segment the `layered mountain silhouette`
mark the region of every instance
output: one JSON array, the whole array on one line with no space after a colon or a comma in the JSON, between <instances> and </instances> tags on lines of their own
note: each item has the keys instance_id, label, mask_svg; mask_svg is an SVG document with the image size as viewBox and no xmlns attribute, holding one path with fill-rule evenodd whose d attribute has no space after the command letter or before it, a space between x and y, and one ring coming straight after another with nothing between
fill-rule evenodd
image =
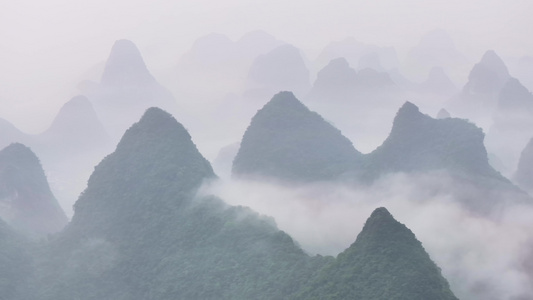
<instances>
[{"instance_id":1,"label":"layered mountain silhouette","mask_svg":"<svg viewBox=\"0 0 533 300\"><path fill-rule=\"evenodd\" d=\"M52 155L54 154L63 156L67 153L78 154L98 148L105 148L109 147L111 143L110 138L99 119L90 101L84 96L79 95L73 98L64 104L48 129L37 137L40 143L39 148L46 148L47 154Z\"/></svg>"},{"instance_id":2,"label":"layered mountain silhouette","mask_svg":"<svg viewBox=\"0 0 533 300\"><path fill-rule=\"evenodd\" d=\"M46 131L36 136L32 145L41 159L43 166L49 175L49 181L53 188L54 193L63 206L68 215L72 216L72 206L80 194L86 186L87 181L95 166L103 157L112 151L114 144L110 136L104 128L91 103L85 96L76 96L63 105L50 126Z\"/></svg>"},{"instance_id":3,"label":"layered mountain silhouette","mask_svg":"<svg viewBox=\"0 0 533 300\"><path fill-rule=\"evenodd\" d=\"M425 174L435 174L439 177L446 178L450 182L436 181L429 185L437 192L443 188L453 195L456 200L467 208L479 213L489 213L493 208L504 206L510 201L515 203L532 201L527 195L503 176L490 165L487 152L484 145L484 135L481 129L466 120L455 118L434 119L420 112L417 106L407 101L399 110L394 120L392 129L389 135L382 145L364 158L365 163L362 181L372 181L392 173ZM479 195L472 198L472 193Z\"/></svg>"},{"instance_id":4,"label":"layered mountain silhouette","mask_svg":"<svg viewBox=\"0 0 533 300\"><path fill-rule=\"evenodd\" d=\"M271 51L283 43L265 32L261 31L255 31L244 34L240 39L234 41L224 35L213 33L197 39L190 50L182 56L177 66L177 75L176 82L179 86L179 91L186 92L189 97L194 97L197 95L212 97L216 95L219 96L229 92L242 92L248 71L255 58ZM211 83L207 86L204 84L207 80Z\"/></svg>"},{"instance_id":5,"label":"layered mountain silhouette","mask_svg":"<svg viewBox=\"0 0 533 300\"><path fill-rule=\"evenodd\" d=\"M186 130L166 112L152 107L144 115L140 121L127 130L114 153L105 158L96 168L85 191L76 203L75 214L70 225L50 247L47 263L52 267L42 270L40 286L44 292L39 299L71 299L75 297L83 299L145 299L151 297L159 299L283 299L295 292L320 263L320 259L312 260L284 233L275 228L272 220L241 207L231 207L214 197L195 198L196 191L202 182L215 176L209 164L197 150Z\"/></svg>"},{"instance_id":6,"label":"layered mountain silhouette","mask_svg":"<svg viewBox=\"0 0 533 300\"><path fill-rule=\"evenodd\" d=\"M135 44L128 40L119 40L114 43L107 61L99 84L94 85L92 89L87 91L86 95L92 102L99 118L102 122L106 130L115 141L119 139L127 128L142 116L146 109L153 106L161 107L171 112L176 112L176 101L170 92L156 81L146 66L139 50Z\"/></svg>"},{"instance_id":7,"label":"layered mountain silhouette","mask_svg":"<svg viewBox=\"0 0 533 300\"><path fill-rule=\"evenodd\" d=\"M395 48L391 47L379 47L361 42L352 37L349 37L342 40L329 43L321 52L316 60L315 65L321 68L326 65L332 60L340 57L344 57L348 61L351 66L361 69L369 67L374 68L379 67L378 71L388 70L399 67L399 62Z\"/></svg>"},{"instance_id":8,"label":"layered mountain silhouette","mask_svg":"<svg viewBox=\"0 0 533 300\"><path fill-rule=\"evenodd\" d=\"M213 161L212 164L218 175L222 177L230 177L233 161L238 152L240 145L237 141L237 143L233 143L224 147L220 149L216 157Z\"/></svg>"},{"instance_id":9,"label":"layered mountain silhouette","mask_svg":"<svg viewBox=\"0 0 533 300\"><path fill-rule=\"evenodd\" d=\"M529 192L533 191L533 139L530 139L526 146L521 153L516 172L514 175L514 180L520 187Z\"/></svg>"},{"instance_id":10,"label":"layered mountain silhouette","mask_svg":"<svg viewBox=\"0 0 533 300\"><path fill-rule=\"evenodd\" d=\"M385 172L400 172L423 171L439 169L448 169L459 170L470 173L483 174L490 177L496 177L500 176L488 164L486 151L483 145L484 136L482 131L473 124L461 119L450 118L442 119L434 119L427 115L421 113L416 105L406 102L399 110L394 120L392 129L387 139L374 151L368 156L369 173L381 174Z\"/></svg>"},{"instance_id":11,"label":"layered mountain silhouette","mask_svg":"<svg viewBox=\"0 0 533 300\"><path fill-rule=\"evenodd\" d=\"M289 90L293 91L297 94L303 94L309 91L310 85L310 74L301 54L299 49L289 44L285 44L274 49L266 54L258 56L251 65L248 75L249 89L248 94L270 95L281 90Z\"/></svg>"},{"instance_id":12,"label":"layered mountain silhouette","mask_svg":"<svg viewBox=\"0 0 533 300\"><path fill-rule=\"evenodd\" d=\"M440 270L432 260L414 234L404 225L395 220L385 208L381 207L374 210L354 243L337 257L335 261L328 265L320 271L318 276L298 295L297 299L432 299L457 299L451 291L447 281L441 274Z\"/></svg>"},{"instance_id":13,"label":"layered mountain silhouette","mask_svg":"<svg viewBox=\"0 0 533 300\"><path fill-rule=\"evenodd\" d=\"M63 105L48 129L38 134L27 134L17 129L9 123L0 124L0 144L21 143L31 148L39 158L48 175L48 179L57 198L64 206L70 216L69 209L85 186L86 182L96 163L112 150L112 142L95 112L91 103L85 96L76 96Z\"/></svg>"},{"instance_id":14,"label":"layered mountain silhouette","mask_svg":"<svg viewBox=\"0 0 533 300\"><path fill-rule=\"evenodd\" d=\"M304 105L290 92L280 92L273 97L253 118L243 137L239 151L234 160L232 171L234 176L243 177L267 177L297 181L307 181L328 180L337 178L348 172L354 172L357 168L361 155L347 138L342 135L340 131L323 119L320 115L311 111Z\"/></svg>"},{"instance_id":15,"label":"layered mountain silhouette","mask_svg":"<svg viewBox=\"0 0 533 300\"><path fill-rule=\"evenodd\" d=\"M146 66L139 50L134 43L128 40L118 40L115 43L107 60L105 68L101 78L101 84L109 86L120 87L128 87L140 85L143 86L156 84L155 78L150 73Z\"/></svg>"},{"instance_id":16,"label":"layered mountain silhouette","mask_svg":"<svg viewBox=\"0 0 533 300\"><path fill-rule=\"evenodd\" d=\"M345 58L342 57L331 60L323 69L319 71L310 93L310 98L315 99L315 98L320 99L330 100L330 98L337 99L337 98L344 99L348 99L353 96L353 92L355 91L357 79L357 73L355 69L351 68L348 62Z\"/></svg>"},{"instance_id":17,"label":"layered mountain silhouette","mask_svg":"<svg viewBox=\"0 0 533 300\"><path fill-rule=\"evenodd\" d=\"M212 168L198 151L185 128L169 114L157 108L149 108L139 121L127 130L114 152L105 158L95 169L86 189L76 204L74 218L65 230L39 246L41 250L25 255L26 248L7 235L4 224L0 221L0 238L9 242L1 244L0 249L8 259L0 255L0 264L9 277L0 284L18 283L7 291L15 296L9 299L148 299L307 299L309 294L323 299L338 299L357 296L363 299L454 299L446 282L414 236L406 227L396 222L383 207L373 213L355 243L337 258L317 256L311 257L302 251L288 235L276 228L275 222L246 208L229 206L216 197L196 195L202 182L215 178ZM39 264L31 265L32 256ZM13 269L14 263L20 264L18 269Z\"/></svg>"},{"instance_id":18,"label":"layered mountain silhouette","mask_svg":"<svg viewBox=\"0 0 533 300\"><path fill-rule=\"evenodd\" d=\"M31 135L25 133L20 130L14 125L8 121L0 118L0 148L4 148L12 143L18 143L29 144L32 139Z\"/></svg>"},{"instance_id":19,"label":"layered mountain silhouette","mask_svg":"<svg viewBox=\"0 0 533 300\"><path fill-rule=\"evenodd\" d=\"M510 78L509 73L505 64L502 60L493 50L486 51L478 63L474 65L469 74L468 81L464 86L461 92L451 99L447 108L454 116L468 119L488 131L492 123L492 116L497 108L498 98L501 90Z\"/></svg>"},{"instance_id":20,"label":"layered mountain silhouette","mask_svg":"<svg viewBox=\"0 0 533 300\"><path fill-rule=\"evenodd\" d=\"M106 157L95 169L89 180L88 187L75 205L75 216L69 229L74 230L81 221L84 228L88 228L90 224L102 226L119 218L129 217L128 211L124 211L117 199L96 196L94 200L86 200L91 198L92 193L100 193L108 189L123 187L130 190L128 194L135 194L135 189L155 188L151 184L170 185L178 185L183 192L197 188L203 180L215 176L209 162L203 158L192 142L187 130L168 113L158 108L149 108L141 119L126 131L113 154ZM143 183L144 177L157 176L153 182ZM99 222L93 222L96 216L102 220ZM159 157L159 159L146 159L150 157ZM153 203L143 203L151 207ZM117 210L113 209L112 205L116 205ZM123 201L132 201L126 198ZM124 160L128 161L127 165Z\"/></svg>"},{"instance_id":21,"label":"layered mountain silhouette","mask_svg":"<svg viewBox=\"0 0 533 300\"><path fill-rule=\"evenodd\" d=\"M533 96L529 90L520 83L520 81L515 78L509 78L504 85L500 91L498 99L498 109L505 111L526 111L530 114L533 114Z\"/></svg>"},{"instance_id":22,"label":"layered mountain silhouette","mask_svg":"<svg viewBox=\"0 0 533 300\"><path fill-rule=\"evenodd\" d=\"M360 183L370 183L395 173L405 173L417 176L421 174L438 174L449 181L427 185L439 193L447 184L446 190L459 202L476 211L486 213L496 206L506 204L502 199L513 199L517 201L529 201L526 194L495 170L489 164L487 151L484 146L484 135L482 130L466 120L448 117L440 119L434 119L420 112L416 105L406 102L397 113L390 133L383 143L372 152L364 155L357 151L340 132L316 114L311 112L288 92L283 92L278 94L255 115L243 137L239 151L234 160L232 173L234 177L256 180L264 177L284 182L308 182L324 180L353 180ZM484 201L471 197L469 190L483 195Z\"/></svg>"},{"instance_id":23,"label":"layered mountain silhouette","mask_svg":"<svg viewBox=\"0 0 533 300\"><path fill-rule=\"evenodd\" d=\"M465 56L458 51L452 38L444 29L436 29L426 33L421 39L418 45L412 48L408 54L406 63L410 72L412 75L425 76L429 70L436 66L445 66L450 69L453 74L458 73L463 71L463 68L468 62Z\"/></svg>"},{"instance_id":24,"label":"layered mountain silhouette","mask_svg":"<svg viewBox=\"0 0 533 300\"><path fill-rule=\"evenodd\" d=\"M520 153L533 135L533 96L516 78L509 78L501 90L497 99L497 105L493 114L493 123L488 132L486 142L487 148L501 160L504 166L504 170L510 171L514 171L519 159Z\"/></svg>"},{"instance_id":25,"label":"layered mountain silhouette","mask_svg":"<svg viewBox=\"0 0 533 300\"><path fill-rule=\"evenodd\" d=\"M317 73L317 78L313 84L312 89L306 97L308 101L332 102L349 103L363 102L371 105L372 100L378 95L394 90L397 86L386 72L380 72L370 68L364 68L357 72L351 67L345 58L341 57L332 60L321 70Z\"/></svg>"},{"instance_id":26,"label":"layered mountain silhouette","mask_svg":"<svg viewBox=\"0 0 533 300\"><path fill-rule=\"evenodd\" d=\"M450 96L455 94L458 90L457 88L441 67L433 67L430 71L426 80L419 87L420 91L427 93Z\"/></svg>"},{"instance_id":27,"label":"layered mountain silhouette","mask_svg":"<svg viewBox=\"0 0 533 300\"><path fill-rule=\"evenodd\" d=\"M380 147L369 154L363 155L336 129L317 114L308 109L289 92L281 92L273 97L253 118L243 137L239 151L234 161L233 174L239 176L264 176L282 179L308 180L332 179L342 174L357 174L367 179L375 179L388 173L403 172L422 172L441 169L506 181L500 174L490 167L483 143L484 135L481 129L465 120L453 118L435 119L420 112L417 106L409 102L405 103L396 114L390 134Z\"/></svg>"},{"instance_id":28,"label":"layered mountain silhouette","mask_svg":"<svg viewBox=\"0 0 533 300\"><path fill-rule=\"evenodd\" d=\"M29 148L21 144L15 143L3 149L0 153L0 215L2 219L18 230L32 237L40 237L60 231L67 224L68 220L51 191L46 177L38 158Z\"/></svg>"},{"instance_id":29,"label":"layered mountain silhouette","mask_svg":"<svg viewBox=\"0 0 533 300\"><path fill-rule=\"evenodd\" d=\"M465 93L474 95L479 94L485 94L498 93L506 82L510 77L509 73L505 64L499 56L493 51L489 49L483 56L480 62L475 65L469 74L468 81L463 90Z\"/></svg>"},{"instance_id":30,"label":"layered mountain silhouette","mask_svg":"<svg viewBox=\"0 0 533 300\"><path fill-rule=\"evenodd\" d=\"M46 160L51 160L53 156L54 158L79 154L84 152L91 151L96 148L108 147L110 143L110 138L96 114L92 104L86 97L81 95L74 97L64 104L53 120L51 124L45 131L38 134L28 134L21 131L12 124L5 120L0 119L0 146L6 146L12 143L20 143L31 146L38 153L40 157Z\"/></svg>"},{"instance_id":31,"label":"layered mountain silhouette","mask_svg":"<svg viewBox=\"0 0 533 300\"><path fill-rule=\"evenodd\" d=\"M389 129L376 120L394 118L396 107L402 103L405 96L405 90L394 82L388 72L381 72L371 68L366 68L356 71L346 58L341 57L332 60L319 72L310 92L304 97L298 97L313 110L318 111L326 119L334 121L336 127L346 136L366 148L359 149L364 152L369 152L379 145L387 135Z\"/></svg>"}]
</instances>

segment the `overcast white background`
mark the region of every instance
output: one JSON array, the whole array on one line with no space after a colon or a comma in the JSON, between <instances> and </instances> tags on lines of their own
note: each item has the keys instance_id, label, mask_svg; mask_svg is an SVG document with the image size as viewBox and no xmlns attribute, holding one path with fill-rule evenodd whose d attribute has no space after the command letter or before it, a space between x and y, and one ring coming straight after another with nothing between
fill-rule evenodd
<instances>
[{"instance_id":1,"label":"overcast white background","mask_svg":"<svg viewBox=\"0 0 533 300\"><path fill-rule=\"evenodd\" d=\"M445 29L454 39L459 50L476 61L486 49L494 49L503 57L517 58L526 55L533 55L533 41L531 37L533 5L532 0L448 0L444 1L410 0L385 0L373 1L361 0L253 1L235 0L213 1L206 0L156 1L63 0L29 1L0 0L0 115L25 131L36 132L47 126L61 105L77 93L75 86L88 70L105 60L114 41L123 38L131 39L137 44L151 70L170 68L189 49L196 38L212 32L225 34L234 40L252 30L261 29L302 49L309 59L313 60L328 42L351 36L363 42L385 46L392 45L396 47L400 58L413 46L417 44L423 34L435 28Z\"/></svg>"}]
</instances>

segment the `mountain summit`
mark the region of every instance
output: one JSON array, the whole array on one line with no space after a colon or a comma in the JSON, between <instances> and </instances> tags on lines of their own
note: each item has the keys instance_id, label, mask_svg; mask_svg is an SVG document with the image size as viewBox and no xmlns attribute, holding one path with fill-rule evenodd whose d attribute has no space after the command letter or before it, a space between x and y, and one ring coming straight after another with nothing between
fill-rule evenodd
<instances>
[{"instance_id":1,"label":"mountain summit","mask_svg":"<svg viewBox=\"0 0 533 300\"><path fill-rule=\"evenodd\" d=\"M416 237L407 227L394 219L387 209L382 207L376 209L367 220L362 230L353 244L339 255L333 263L322 269L320 273L313 282L307 285L307 289L300 294L298 299L416 299L423 300L427 299L458 300L451 291L448 283Z\"/></svg>"},{"instance_id":2,"label":"mountain summit","mask_svg":"<svg viewBox=\"0 0 533 300\"><path fill-rule=\"evenodd\" d=\"M487 153L483 144L484 135L481 129L463 119L452 118L434 119L427 115L421 113L416 105L406 102L399 110L393 122L393 126L389 135L382 145L369 155L368 162L368 170L371 177L377 175L386 170L394 172L404 172L445 169L459 171L491 177L500 177L498 173L492 169L488 163Z\"/></svg>"},{"instance_id":3,"label":"mountain summit","mask_svg":"<svg viewBox=\"0 0 533 300\"><path fill-rule=\"evenodd\" d=\"M84 228L100 227L122 218L126 219L133 218L140 210L163 209L168 203L157 203L157 193L151 195L153 201L147 201L139 196L145 191L156 191L158 186L162 188L171 186L179 190L181 194L190 193L200 186L203 180L215 176L210 164L198 151L186 129L168 113L158 108L150 108L145 113L142 118L128 129L112 154L106 157L95 169L89 180L87 188L75 204L75 214L72 221L72 228L82 224ZM104 194L108 191L119 189L133 197L115 198L112 193ZM121 199L128 203L119 203ZM152 177L154 181L145 180Z\"/></svg>"},{"instance_id":4,"label":"mountain summit","mask_svg":"<svg viewBox=\"0 0 533 300\"><path fill-rule=\"evenodd\" d=\"M147 68L140 52L136 45L132 41L123 39L115 42L112 48L101 79L102 85L123 86L148 85L157 83Z\"/></svg>"},{"instance_id":5,"label":"mountain summit","mask_svg":"<svg viewBox=\"0 0 533 300\"><path fill-rule=\"evenodd\" d=\"M128 128L139 119L149 107L159 107L171 113L177 113L177 104L172 94L165 88L159 84L151 74L146 66L139 50L134 43L128 40L117 40L112 48L99 84L95 84L95 88L87 91L86 95L93 104L98 117L115 144Z\"/></svg>"},{"instance_id":6,"label":"mountain summit","mask_svg":"<svg viewBox=\"0 0 533 300\"><path fill-rule=\"evenodd\" d=\"M480 62L474 66L469 75L468 82L464 88L464 92L468 94L497 94L510 77L507 67L503 61L493 50L488 50L483 56Z\"/></svg>"},{"instance_id":7,"label":"mountain summit","mask_svg":"<svg viewBox=\"0 0 533 300\"><path fill-rule=\"evenodd\" d=\"M316 113L311 111L304 105L290 92L280 92L273 97L253 118L243 137L239 151L233 163L233 175L241 177L248 177L265 176L284 180L303 181L327 180L337 178L343 174L356 170L361 155L341 132Z\"/></svg>"},{"instance_id":8,"label":"mountain summit","mask_svg":"<svg viewBox=\"0 0 533 300\"><path fill-rule=\"evenodd\" d=\"M86 97L80 95L73 98L63 105L56 117L47 131L46 131L38 138L43 141L41 148L46 147L48 150L48 155L53 155L68 149L69 153L78 153L93 149L104 148L109 145L110 139L102 124L97 116L92 104ZM59 152L58 146L61 148Z\"/></svg>"},{"instance_id":9,"label":"mountain summit","mask_svg":"<svg viewBox=\"0 0 533 300\"><path fill-rule=\"evenodd\" d=\"M302 94L308 92L310 85L310 75L299 49L289 44L285 44L278 47L265 54L258 56L254 61L250 67L248 75L249 82L252 89L264 90L270 93L276 92L282 90L289 90L293 91L297 94Z\"/></svg>"},{"instance_id":10,"label":"mountain summit","mask_svg":"<svg viewBox=\"0 0 533 300\"><path fill-rule=\"evenodd\" d=\"M313 85L313 92L318 94L317 97L324 97L329 95L332 93L338 93L339 90L345 91L346 90L350 91L354 89L357 79L357 74L355 70L351 68L348 62L345 58L341 57L332 60L322 69L318 72L316 80Z\"/></svg>"},{"instance_id":11,"label":"mountain summit","mask_svg":"<svg viewBox=\"0 0 533 300\"><path fill-rule=\"evenodd\" d=\"M150 108L136 124L126 131L115 152L106 157L95 169L86 189L76 203L74 217L68 227L50 247L58 259L50 258L50 267L39 286L47 292L40 299L195 299L284 299L298 289L311 273L309 258L288 235L277 229L272 219L258 215L247 208L230 206L212 196L196 196L202 181L216 177L209 163L197 150L185 128L167 113L157 108Z\"/></svg>"}]
</instances>

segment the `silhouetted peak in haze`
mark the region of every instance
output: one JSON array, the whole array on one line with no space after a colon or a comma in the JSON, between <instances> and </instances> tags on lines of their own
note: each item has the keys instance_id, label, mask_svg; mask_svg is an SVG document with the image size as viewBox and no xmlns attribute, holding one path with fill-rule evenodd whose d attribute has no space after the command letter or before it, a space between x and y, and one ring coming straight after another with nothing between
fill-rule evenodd
<instances>
[{"instance_id":1,"label":"silhouetted peak in haze","mask_svg":"<svg viewBox=\"0 0 533 300\"><path fill-rule=\"evenodd\" d=\"M101 83L95 88L88 91L86 95L93 104L95 110L105 129L115 143L123 135L125 130L138 120L148 107L160 107L172 113L177 112L177 104L171 92L158 83L148 70L137 47L130 40L119 40L114 43L102 77Z\"/></svg>"},{"instance_id":2,"label":"silhouetted peak in haze","mask_svg":"<svg viewBox=\"0 0 533 300\"><path fill-rule=\"evenodd\" d=\"M522 188L529 192L533 192L533 137L528 143L521 153L516 172L514 176L514 181Z\"/></svg>"},{"instance_id":3,"label":"silhouetted peak in haze","mask_svg":"<svg viewBox=\"0 0 533 300\"><path fill-rule=\"evenodd\" d=\"M14 142L22 143L26 143L32 138L20 130L14 125L10 122L0 117L0 148L3 148Z\"/></svg>"},{"instance_id":4,"label":"silhouetted peak in haze","mask_svg":"<svg viewBox=\"0 0 533 300\"><path fill-rule=\"evenodd\" d=\"M510 77L507 67L503 61L493 50L488 50L483 56L480 62L473 67L469 75L468 82L464 88L464 92L471 94L483 94L498 93L500 90Z\"/></svg>"},{"instance_id":5,"label":"silhouetted peak in haze","mask_svg":"<svg viewBox=\"0 0 533 300\"><path fill-rule=\"evenodd\" d=\"M242 139L241 146L233 164L233 174L242 177L258 177L263 176L296 181L306 181L327 180L336 178L347 172L353 171L356 167L361 155L347 138L342 135L340 131L323 119L320 115L311 111L304 105L290 92L280 92L273 97L253 118Z\"/></svg>"},{"instance_id":6,"label":"silhouetted peak in haze","mask_svg":"<svg viewBox=\"0 0 533 300\"><path fill-rule=\"evenodd\" d=\"M352 93L356 90L357 73L355 69L351 68L347 60L343 57L339 57L331 60L327 65L318 72L317 77L307 98L311 100L331 101L336 100L345 101L348 99L352 98Z\"/></svg>"},{"instance_id":7,"label":"silhouetted peak in haze","mask_svg":"<svg viewBox=\"0 0 533 300\"><path fill-rule=\"evenodd\" d=\"M448 283L437 266L431 259L421 244L408 228L394 219L387 209L382 207L374 210L357 237L356 241L347 249L338 255L335 261L321 270L315 280L307 285L307 289L299 295L299 299L377 299L381 300L390 299L439 299L458 300L451 291Z\"/></svg>"},{"instance_id":8,"label":"silhouetted peak in haze","mask_svg":"<svg viewBox=\"0 0 533 300\"><path fill-rule=\"evenodd\" d=\"M1 217L8 223L15 228L31 236L39 237L51 233L59 232L68 222L67 218L51 191L43 169L37 156L27 147L22 144L14 143L0 151L0 201L1 205L0 212Z\"/></svg>"},{"instance_id":9,"label":"silhouetted peak in haze","mask_svg":"<svg viewBox=\"0 0 533 300\"><path fill-rule=\"evenodd\" d=\"M445 95L450 96L457 92L457 88L441 67L434 67L430 70L427 80L421 84L420 88L425 92L429 92L437 94Z\"/></svg>"},{"instance_id":10,"label":"silhouetted peak in haze","mask_svg":"<svg viewBox=\"0 0 533 300\"><path fill-rule=\"evenodd\" d=\"M414 104L408 101L406 101L399 109L393 122L393 128L397 126L403 126L404 123L411 122L421 118L425 116L420 112L418 107Z\"/></svg>"},{"instance_id":11,"label":"silhouetted peak in haze","mask_svg":"<svg viewBox=\"0 0 533 300\"><path fill-rule=\"evenodd\" d=\"M146 85L155 84L155 80L147 68L140 52L136 45L131 41L123 39L115 42L112 48L105 67L101 80L101 84L108 86L134 86L138 85L142 86Z\"/></svg>"},{"instance_id":12,"label":"silhouetted peak in haze","mask_svg":"<svg viewBox=\"0 0 533 300\"><path fill-rule=\"evenodd\" d=\"M94 123L92 121L97 120L96 114L90 101L84 96L81 95L74 97L62 106L58 114L50 127L50 130L60 130L67 126L71 126L75 123L87 124L87 121L91 121L90 123Z\"/></svg>"},{"instance_id":13,"label":"silhouetted peak in haze","mask_svg":"<svg viewBox=\"0 0 533 300\"><path fill-rule=\"evenodd\" d=\"M502 59L498 56L494 50L487 50L482 57L481 61L478 63L497 73L502 74L508 75L508 71L506 66Z\"/></svg>"},{"instance_id":14,"label":"silhouetted peak in haze","mask_svg":"<svg viewBox=\"0 0 533 300\"><path fill-rule=\"evenodd\" d=\"M442 108L442 110L441 108L437 114L436 119L443 119L450 118L451 116L450 114L446 109Z\"/></svg>"},{"instance_id":15,"label":"silhouetted peak in haze","mask_svg":"<svg viewBox=\"0 0 533 300\"><path fill-rule=\"evenodd\" d=\"M402 172L435 170L442 169L453 170L491 177L504 178L492 169L488 163L487 153L483 143L484 137L482 130L466 120L454 118L434 119L427 115L421 113L416 105L406 102L398 111L394 120L392 129L389 135L382 145L369 155L369 168L370 174L379 175L382 171Z\"/></svg>"},{"instance_id":16,"label":"silhouetted peak in haze","mask_svg":"<svg viewBox=\"0 0 533 300\"><path fill-rule=\"evenodd\" d=\"M501 90L498 99L498 109L507 110L527 111L528 112L533 113L533 96L531 92L525 87L515 78L510 78L505 84Z\"/></svg>"},{"instance_id":17,"label":"silhouetted peak in haze","mask_svg":"<svg viewBox=\"0 0 533 300\"><path fill-rule=\"evenodd\" d=\"M244 207L231 207L213 196L197 197L197 190L204 180L216 177L211 166L197 150L185 128L168 113L157 108L149 108L141 119L126 131L115 152L106 157L95 169L85 190L76 203L74 216L68 227L52 245L58 256L70 259L51 259L51 266L46 271L56 275L44 278L41 288L47 292L44 299L73 298L78 294L83 299L117 299L116 295L130 299L270 299L283 299L298 289L314 269L305 269L321 265L310 265L309 258L288 235L277 229L272 219L262 216Z\"/></svg>"},{"instance_id":18,"label":"silhouetted peak in haze","mask_svg":"<svg viewBox=\"0 0 533 300\"><path fill-rule=\"evenodd\" d=\"M355 70L351 68L348 62L345 58L341 57L332 60L321 70L318 72L316 80L313 87L315 89L334 92L339 89L347 89L354 88L355 83L357 79L357 74Z\"/></svg>"},{"instance_id":19,"label":"silhouetted peak in haze","mask_svg":"<svg viewBox=\"0 0 533 300\"><path fill-rule=\"evenodd\" d=\"M258 56L251 65L248 76L250 80L260 88L266 88L274 91L287 90L291 90L297 93L307 92L310 86L310 74L304 61L299 49L289 44L285 44L276 48L265 54Z\"/></svg>"},{"instance_id":20,"label":"silhouetted peak in haze","mask_svg":"<svg viewBox=\"0 0 533 300\"><path fill-rule=\"evenodd\" d=\"M50 127L43 135L47 138L51 138L56 140L48 140L47 143L58 143L62 144L69 143L71 147L93 148L107 145L110 139L94 110L92 103L84 96L76 96L63 105ZM85 149L76 149L80 151Z\"/></svg>"}]
</instances>

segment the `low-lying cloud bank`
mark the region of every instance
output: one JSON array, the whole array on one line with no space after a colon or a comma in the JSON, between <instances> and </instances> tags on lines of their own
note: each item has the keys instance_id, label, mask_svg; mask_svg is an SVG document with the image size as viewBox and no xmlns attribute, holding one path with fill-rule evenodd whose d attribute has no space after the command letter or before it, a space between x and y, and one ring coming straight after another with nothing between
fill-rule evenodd
<instances>
[{"instance_id":1,"label":"low-lying cloud bank","mask_svg":"<svg viewBox=\"0 0 533 300\"><path fill-rule=\"evenodd\" d=\"M208 184L201 189L201 194L211 194L219 196L229 204L247 206L263 214L274 217L279 228L287 232L310 254L337 255L354 242L364 223L376 207L384 206L400 221L412 230L436 263L442 268L443 274L449 281L455 294L461 299L531 299L533 295L533 218L533 205L526 203L503 204L489 214L481 214L471 210L457 200L463 191L470 198L481 203L485 200L482 191L459 182L447 173L435 172L415 175L396 174L385 177L368 186L357 186L340 183L324 182L294 186L284 185L266 181L221 180ZM510 194L502 193L501 203L513 202Z\"/></svg>"}]
</instances>

